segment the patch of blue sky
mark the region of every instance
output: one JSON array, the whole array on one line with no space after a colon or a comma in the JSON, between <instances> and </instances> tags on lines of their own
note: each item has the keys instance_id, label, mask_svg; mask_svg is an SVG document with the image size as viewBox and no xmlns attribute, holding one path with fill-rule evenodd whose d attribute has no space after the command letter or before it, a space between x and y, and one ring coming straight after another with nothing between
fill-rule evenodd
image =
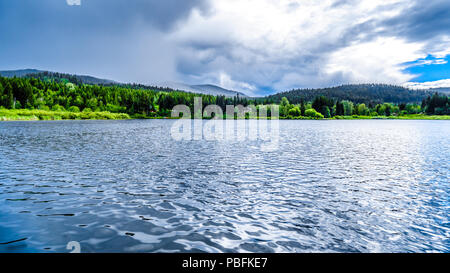
<instances>
[{"instance_id":1,"label":"patch of blue sky","mask_svg":"<svg viewBox=\"0 0 450 273\"><path fill-rule=\"evenodd\" d=\"M450 55L448 55L444 58L436 58L430 55L425 58L416 60L417 61L405 63L407 67L404 71L418 76L410 81L417 82L422 82L435 81L445 79L450 79Z\"/></svg>"},{"instance_id":2,"label":"patch of blue sky","mask_svg":"<svg viewBox=\"0 0 450 273\"><path fill-rule=\"evenodd\" d=\"M257 96L264 96L276 93L276 91L287 91L285 90L277 90L275 91L272 87L268 86L257 86Z\"/></svg>"}]
</instances>

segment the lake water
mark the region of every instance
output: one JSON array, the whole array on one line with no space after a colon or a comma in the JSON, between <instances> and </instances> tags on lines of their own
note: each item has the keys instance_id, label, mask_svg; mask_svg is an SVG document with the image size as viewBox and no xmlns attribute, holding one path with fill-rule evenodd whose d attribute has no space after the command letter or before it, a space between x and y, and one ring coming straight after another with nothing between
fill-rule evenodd
<instances>
[{"instance_id":1,"label":"lake water","mask_svg":"<svg viewBox=\"0 0 450 273\"><path fill-rule=\"evenodd\" d=\"M381 120L280 121L279 145L276 151L261 151L258 140L234 141L174 140L169 136L173 120L130 120L126 121L82 121L0 122L0 244L0 252L68 252L66 246L69 241L79 241L82 252L366 252L450 252L450 182L450 121Z\"/></svg>"}]
</instances>

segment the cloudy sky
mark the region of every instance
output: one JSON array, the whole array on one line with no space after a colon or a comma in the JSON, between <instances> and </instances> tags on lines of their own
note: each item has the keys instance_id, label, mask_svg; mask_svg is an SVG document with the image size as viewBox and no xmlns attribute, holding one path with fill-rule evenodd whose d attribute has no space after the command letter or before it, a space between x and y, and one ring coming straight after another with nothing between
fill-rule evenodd
<instances>
[{"instance_id":1,"label":"cloudy sky","mask_svg":"<svg viewBox=\"0 0 450 273\"><path fill-rule=\"evenodd\" d=\"M150 84L167 82L210 83L252 95L261 95L295 88L320 87L351 83L382 83L403 84L414 87L429 86L450 86L450 1L446 0L255 0L73 0L0 0L0 70L31 68L70 73L85 74L126 82L136 82Z\"/></svg>"}]
</instances>

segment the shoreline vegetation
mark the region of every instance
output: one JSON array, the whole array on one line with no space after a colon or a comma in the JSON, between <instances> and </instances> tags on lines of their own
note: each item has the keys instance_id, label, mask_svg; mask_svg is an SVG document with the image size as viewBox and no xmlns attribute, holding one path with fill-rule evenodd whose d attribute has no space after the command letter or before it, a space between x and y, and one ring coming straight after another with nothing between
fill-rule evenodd
<instances>
[{"instance_id":1,"label":"shoreline vegetation","mask_svg":"<svg viewBox=\"0 0 450 273\"><path fill-rule=\"evenodd\" d=\"M23 121L56 120L116 120L139 119L178 119L176 118L157 116L151 117L135 116L124 113L113 113L105 111L99 112L78 112L58 111L30 109L0 109L0 121ZM302 116L296 117L290 116L278 118L281 120L358 120L362 119L367 120L450 120L450 115L435 115L413 114L408 115L398 116L361 116L357 115L347 116L336 116L328 118L316 117L308 117ZM223 119L226 119L225 114ZM209 118L203 118L206 120Z\"/></svg>"},{"instance_id":2,"label":"shoreline vegetation","mask_svg":"<svg viewBox=\"0 0 450 273\"><path fill-rule=\"evenodd\" d=\"M394 86L384 85L359 85L339 87L328 90L295 90L275 95L255 98L237 96L233 97L206 95L154 87L148 87L137 85L92 85L80 83L75 84L64 78L37 78L31 77L19 78L15 77L11 78L0 77L0 121L27 120L51 120L124 119L171 119L173 107L177 105L186 105L191 111L191 117L197 117L195 102L198 97L201 111L207 106L218 105L220 114L225 113L228 106L239 106L252 108L260 113L265 111L270 118L273 106L277 105L279 109L279 119L327 119L331 120L350 119L407 119L450 120L450 97L444 94L431 94L424 91L421 103L416 93L410 94L410 90L406 90ZM343 97L342 92L354 98L353 100ZM317 96L312 96L317 91ZM244 117L249 118L249 113ZM239 116L235 113L235 119ZM373 96L379 94L377 98Z\"/></svg>"},{"instance_id":3,"label":"shoreline vegetation","mask_svg":"<svg viewBox=\"0 0 450 273\"><path fill-rule=\"evenodd\" d=\"M46 110L30 109L0 109L0 121L26 121L49 120L112 120L129 119L131 118L128 114L124 113L112 113L104 111L100 112L79 112L57 111Z\"/></svg>"}]
</instances>

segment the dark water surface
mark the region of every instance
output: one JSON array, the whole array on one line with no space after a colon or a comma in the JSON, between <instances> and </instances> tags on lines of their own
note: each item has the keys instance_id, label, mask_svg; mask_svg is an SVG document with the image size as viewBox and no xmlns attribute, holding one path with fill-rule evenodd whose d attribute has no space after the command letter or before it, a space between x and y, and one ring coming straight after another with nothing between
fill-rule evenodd
<instances>
[{"instance_id":1,"label":"dark water surface","mask_svg":"<svg viewBox=\"0 0 450 273\"><path fill-rule=\"evenodd\" d=\"M261 151L258 141L175 141L169 136L173 120L131 120L117 121L0 122L0 244L0 252L68 252L66 246L69 241L80 241L82 252L283 252L450 252L450 182L450 125L449 121L366 120L343 121L280 121L280 137L279 150L274 152Z\"/></svg>"}]
</instances>

